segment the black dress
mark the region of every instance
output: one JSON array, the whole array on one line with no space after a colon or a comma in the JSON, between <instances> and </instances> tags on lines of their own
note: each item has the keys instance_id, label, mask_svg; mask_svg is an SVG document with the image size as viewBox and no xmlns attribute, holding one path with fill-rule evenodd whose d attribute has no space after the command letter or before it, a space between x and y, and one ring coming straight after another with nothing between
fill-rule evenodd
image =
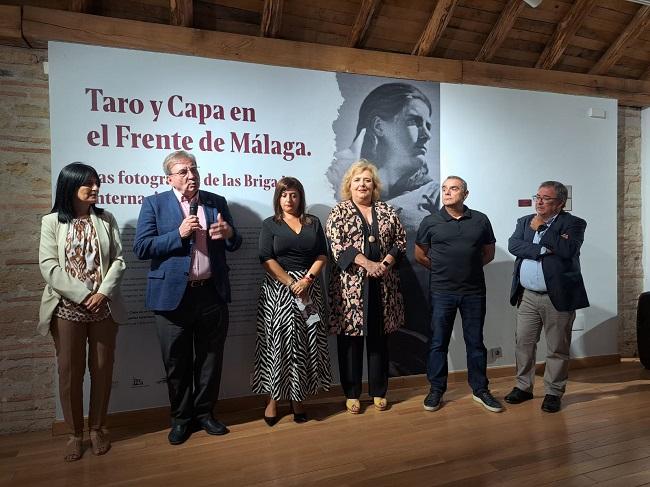
<instances>
[{"instance_id":1,"label":"black dress","mask_svg":"<svg viewBox=\"0 0 650 487\"><path fill-rule=\"evenodd\" d=\"M310 287L309 296L321 319L309 318L301 311L295 298L287 286L267 274L262 284L258 303L256 345L252 387L253 392L270 395L272 399L303 401L307 395L315 394L319 389L328 390L331 382L331 372L327 342L329 325L323 321L325 317L320 280L316 279ZM323 230L317 217L308 215L312 223L303 225L298 235L284 222L277 222L270 218L264 220L259 241L259 256L262 263L270 259L276 260L290 276L296 279L302 278L319 255L326 255L327 249Z\"/></svg>"}]
</instances>

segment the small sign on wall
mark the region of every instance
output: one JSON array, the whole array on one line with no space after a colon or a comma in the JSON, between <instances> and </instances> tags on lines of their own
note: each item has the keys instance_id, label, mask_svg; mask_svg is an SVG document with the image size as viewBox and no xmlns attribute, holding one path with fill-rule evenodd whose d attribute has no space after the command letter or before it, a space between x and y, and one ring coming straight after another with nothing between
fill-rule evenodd
<instances>
[{"instance_id":1,"label":"small sign on wall","mask_svg":"<svg viewBox=\"0 0 650 487\"><path fill-rule=\"evenodd\" d=\"M568 193L568 195L566 203L564 209L566 211L571 211L572 209L572 186L570 185L565 185L567 189Z\"/></svg>"}]
</instances>

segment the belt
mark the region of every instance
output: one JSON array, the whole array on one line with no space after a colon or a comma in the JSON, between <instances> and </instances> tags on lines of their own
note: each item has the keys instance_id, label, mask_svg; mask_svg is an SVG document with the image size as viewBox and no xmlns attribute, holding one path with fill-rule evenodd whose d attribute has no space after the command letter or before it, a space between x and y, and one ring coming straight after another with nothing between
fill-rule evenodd
<instances>
[{"instance_id":1,"label":"belt","mask_svg":"<svg viewBox=\"0 0 650 487\"><path fill-rule=\"evenodd\" d=\"M539 295L546 295L549 293L546 291L538 291L532 290L525 288L525 290Z\"/></svg>"},{"instance_id":2,"label":"belt","mask_svg":"<svg viewBox=\"0 0 650 487\"><path fill-rule=\"evenodd\" d=\"M190 280L187 285L192 288L201 287L211 282L211 279L203 279L201 280Z\"/></svg>"}]
</instances>

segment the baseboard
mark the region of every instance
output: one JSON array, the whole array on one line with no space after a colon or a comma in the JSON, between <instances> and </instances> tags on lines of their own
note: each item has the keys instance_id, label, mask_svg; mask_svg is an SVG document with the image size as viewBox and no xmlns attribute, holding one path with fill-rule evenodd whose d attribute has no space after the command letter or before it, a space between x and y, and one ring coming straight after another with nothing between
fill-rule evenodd
<instances>
[{"instance_id":1,"label":"baseboard","mask_svg":"<svg viewBox=\"0 0 650 487\"><path fill-rule=\"evenodd\" d=\"M108 427L120 427L146 423L167 424L169 417L169 407L157 407L138 410L113 413L108 415ZM220 412L228 412L241 411L265 407L265 396L259 395L249 395L232 398L220 399L218 408ZM570 370L619 364L621 360L620 354L575 358L570 360ZM429 383L425 374L389 378L389 388L394 389L426 387ZM515 365L488 367L488 375L491 379L515 376ZM343 398L343 393L340 385L332 385L329 391L320 392L317 397L307 402L318 402L332 398ZM467 382L467 370L450 372L448 376L448 383ZM67 434L66 424L61 420L54 420L52 427L53 436ZM536 374L543 373L545 364L540 362L536 366ZM84 422L87 429L87 417ZM366 390L366 383L363 390Z\"/></svg>"}]
</instances>

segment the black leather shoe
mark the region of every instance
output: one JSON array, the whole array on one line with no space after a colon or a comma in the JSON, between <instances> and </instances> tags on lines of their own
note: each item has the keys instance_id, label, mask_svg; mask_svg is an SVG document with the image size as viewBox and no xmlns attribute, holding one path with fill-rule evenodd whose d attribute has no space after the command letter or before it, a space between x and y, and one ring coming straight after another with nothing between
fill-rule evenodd
<instances>
[{"instance_id":1,"label":"black leather shoe","mask_svg":"<svg viewBox=\"0 0 650 487\"><path fill-rule=\"evenodd\" d=\"M269 427L273 427L279 420L279 416L275 415L277 416L264 416L264 420Z\"/></svg>"},{"instance_id":2,"label":"black leather shoe","mask_svg":"<svg viewBox=\"0 0 650 487\"><path fill-rule=\"evenodd\" d=\"M229 429L225 425L219 421L211 417L206 418L197 419L197 425L207 433L211 435L224 435L229 433Z\"/></svg>"},{"instance_id":3,"label":"black leather shoe","mask_svg":"<svg viewBox=\"0 0 650 487\"><path fill-rule=\"evenodd\" d=\"M192 434L192 430L189 424L183 424L181 425L174 425L171 429L168 435L168 440L171 445L179 445L185 442Z\"/></svg>"},{"instance_id":4,"label":"black leather shoe","mask_svg":"<svg viewBox=\"0 0 650 487\"><path fill-rule=\"evenodd\" d=\"M561 407L561 398L557 396L553 395L547 394L544 399L541 408L544 411L550 413L554 413L559 411Z\"/></svg>"},{"instance_id":5,"label":"black leather shoe","mask_svg":"<svg viewBox=\"0 0 650 487\"><path fill-rule=\"evenodd\" d=\"M510 393L506 395L504 399L507 403L512 404L519 404L528 400L533 399L533 394L530 392L524 391L518 388L519 387L514 387Z\"/></svg>"},{"instance_id":6,"label":"black leather shoe","mask_svg":"<svg viewBox=\"0 0 650 487\"><path fill-rule=\"evenodd\" d=\"M294 422L295 422L299 424L308 422L308 418L306 412L298 413L295 412L295 407L293 401L290 402L294 418L293 417Z\"/></svg>"}]
</instances>

